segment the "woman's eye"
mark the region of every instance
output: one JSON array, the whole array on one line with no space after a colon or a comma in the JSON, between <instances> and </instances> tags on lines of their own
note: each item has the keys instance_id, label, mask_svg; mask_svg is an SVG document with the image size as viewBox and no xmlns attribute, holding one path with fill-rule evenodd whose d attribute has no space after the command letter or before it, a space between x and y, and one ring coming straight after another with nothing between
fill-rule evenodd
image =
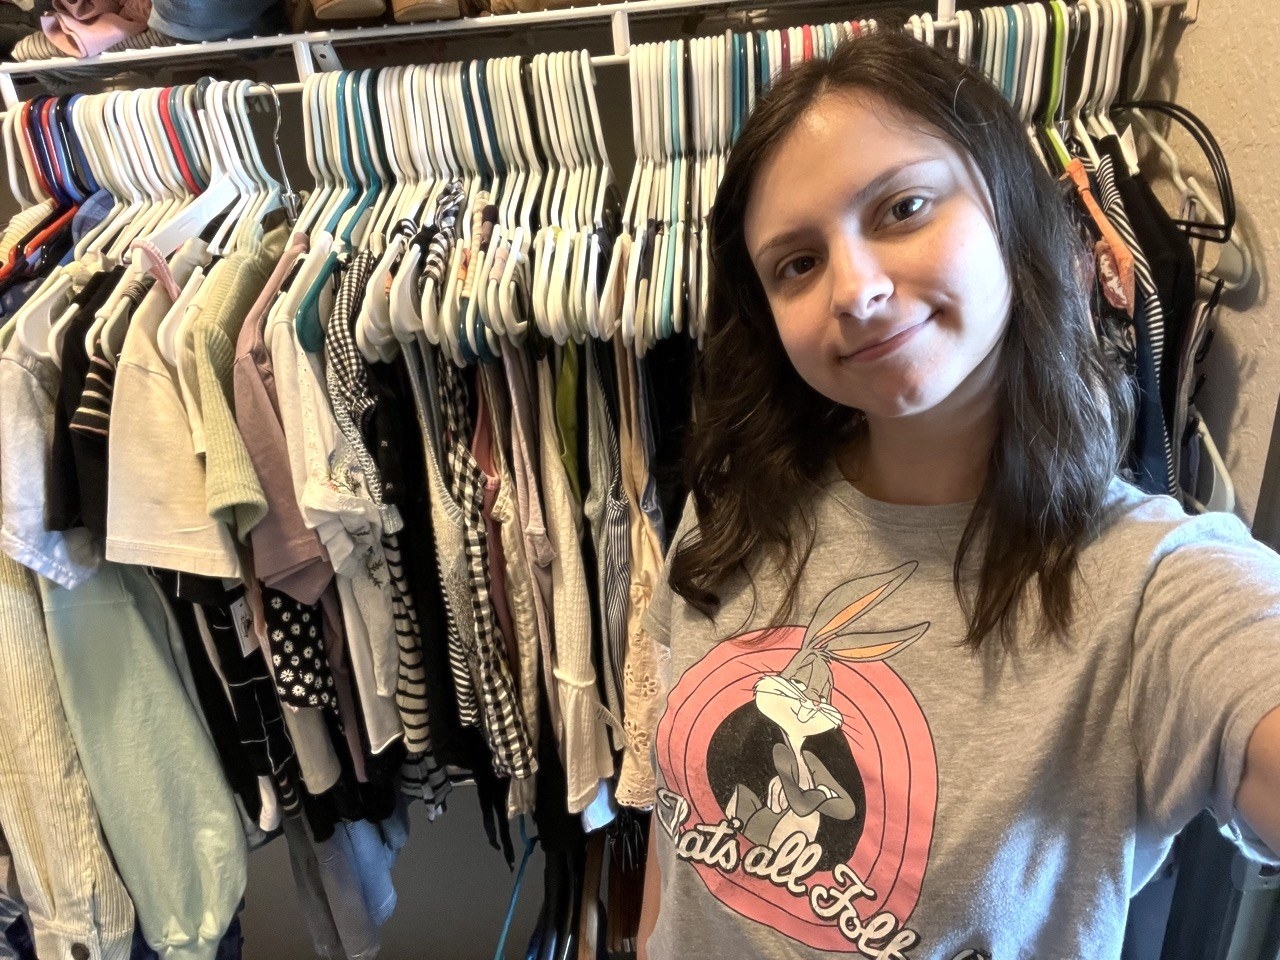
<instances>
[{"instance_id":1,"label":"woman's eye","mask_svg":"<svg viewBox=\"0 0 1280 960\"><path fill-rule=\"evenodd\" d=\"M803 275L813 269L816 264L816 258L809 256L798 256L784 263L779 270L780 276L785 279L793 279Z\"/></svg>"},{"instance_id":2,"label":"woman's eye","mask_svg":"<svg viewBox=\"0 0 1280 960\"><path fill-rule=\"evenodd\" d=\"M918 196L909 196L901 199L893 203L889 209L889 218L894 222L901 222L908 219L918 213L926 205L926 198Z\"/></svg>"}]
</instances>

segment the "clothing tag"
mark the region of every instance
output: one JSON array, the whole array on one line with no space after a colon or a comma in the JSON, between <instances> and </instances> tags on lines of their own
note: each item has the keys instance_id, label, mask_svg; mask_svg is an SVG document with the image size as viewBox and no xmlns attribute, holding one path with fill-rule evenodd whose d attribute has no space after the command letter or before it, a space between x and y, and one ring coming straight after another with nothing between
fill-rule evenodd
<instances>
[{"instance_id":1,"label":"clothing tag","mask_svg":"<svg viewBox=\"0 0 1280 960\"><path fill-rule=\"evenodd\" d=\"M247 657L258 647L253 625L253 620L246 598L242 597L231 604L230 609L231 617L241 644L242 653Z\"/></svg>"},{"instance_id":2,"label":"clothing tag","mask_svg":"<svg viewBox=\"0 0 1280 960\"><path fill-rule=\"evenodd\" d=\"M1138 174L1139 166L1134 133L1132 125L1125 128L1120 137L1120 146L1129 168L1130 174Z\"/></svg>"},{"instance_id":3,"label":"clothing tag","mask_svg":"<svg viewBox=\"0 0 1280 960\"><path fill-rule=\"evenodd\" d=\"M1112 306L1132 318L1134 298L1134 278L1131 263L1127 272L1109 243L1104 238L1095 244L1095 253L1102 290Z\"/></svg>"}]
</instances>

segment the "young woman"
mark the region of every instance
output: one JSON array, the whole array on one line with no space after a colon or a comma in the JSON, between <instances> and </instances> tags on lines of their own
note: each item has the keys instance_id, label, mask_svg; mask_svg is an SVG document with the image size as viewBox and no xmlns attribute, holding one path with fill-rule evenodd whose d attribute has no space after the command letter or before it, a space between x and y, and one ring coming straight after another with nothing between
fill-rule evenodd
<instances>
[{"instance_id":1,"label":"young woman","mask_svg":"<svg viewBox=\"0 0 1280 960\"><path fill-rule=\"evenodd\" d=\"M1128 900L1154 873L1179 828L1206 806L1244 851L1280 863L1280 560L1227 514L1187 518L1173 499L1146 496L1116 477L1131 407L1120 376L1099 357L1085 291L1090 272L1063 196L1030 147L1026 131L995 89L972 71L897 34L854 40L831 57L792 68L761 100L730 158L712 217L713 281L687 466L692 494L644 627L656 644L666 695L653 738L657 780L642 941L650 959L848 955L919 960L1119 957Z\"/></svg>"}]
</instances>

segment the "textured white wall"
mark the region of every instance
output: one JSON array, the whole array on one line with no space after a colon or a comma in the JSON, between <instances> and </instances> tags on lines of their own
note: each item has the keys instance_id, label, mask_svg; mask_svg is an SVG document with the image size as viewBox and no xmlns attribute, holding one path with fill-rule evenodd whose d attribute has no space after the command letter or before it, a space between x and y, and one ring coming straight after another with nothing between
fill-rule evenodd
<instances>
[{"instance_id":1,"label":"textured white wall","mask_svg":"<svg viewBox=\"0 0 1280 960\"><path fill-rule=\"evenodd\" d=\"M1220 144L1232 176L1241 230L1254 256L1255 278L1244 290L1226 296L1218 313L1218 332L1202 370L1209 377L1197 401L1227 463L1237 491L1237 512L1248 521L1254 518L1280 392L1280 304L1269 304L1269 265L1280 261L1280 86L1275 63L1280 44L1280 21L1275 4L1261 0L1201 0L1198 21L1183 28L1171 19L1160 49L1164 52L1146 94L1180 102L1204 121Z\"/></svg>"}]
</instances>

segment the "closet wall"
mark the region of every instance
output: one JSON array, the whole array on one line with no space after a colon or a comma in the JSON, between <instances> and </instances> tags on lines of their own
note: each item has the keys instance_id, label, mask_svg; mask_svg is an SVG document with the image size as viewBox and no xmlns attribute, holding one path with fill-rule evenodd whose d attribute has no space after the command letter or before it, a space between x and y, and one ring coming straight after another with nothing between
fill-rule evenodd
<instances>
[{"instance_id":1,"label":"closet wall","mask_svg":"<svg viewBox=\"0 0 1280 960\"><path fill-rule=\"evenodd\" d=\"M1260 513L1276 514L1280 501L1260 505L1259 499L1280 395L1280 301L1270 301L1268 279L1271 265L1280 262L1280 179L1277 175L1280 86L1276 83L1273 64L1280 39L1280 25L1271 6L1251 0L1203 0L1197 22L1182 29L1174 17L1170 31L1156 47L1165 53L1153 68L1151 95L1181 103L1200 117L1216 136L1231 170L1239 214L1237 227L1246 237L1254 258L1254 279L1245 289L1224 296L1218 312L1218 332L1202 370L1208 378L1198 403L1229 468L1237 493L1237 512L1250 523Z\"/></svg>"}]
</instances>

